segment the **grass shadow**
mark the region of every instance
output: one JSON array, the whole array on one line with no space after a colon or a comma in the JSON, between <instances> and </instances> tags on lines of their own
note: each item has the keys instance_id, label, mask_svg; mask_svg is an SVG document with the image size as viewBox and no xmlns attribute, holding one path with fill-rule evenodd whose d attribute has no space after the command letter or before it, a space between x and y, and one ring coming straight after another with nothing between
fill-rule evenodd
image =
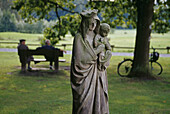
<instances>
[{"instance_id":1,"label":"grass shadow","mask_svg":"<svg viewBox=\"0 0 170 114\"><path fill-rule=\"evenodd\" d=\"M21 68L17 66L16 68L18 69L12 72L9 73L12 74L16 76L23 76L38 77L51 77L64 76L68 76L68 75L70 71L70 66L60 66L58 71L52 70L51 70L48 68L33 68L32 70L28 71L28 70L24 72L23 72L19 69Z\"/></svg>"}]
</instances>

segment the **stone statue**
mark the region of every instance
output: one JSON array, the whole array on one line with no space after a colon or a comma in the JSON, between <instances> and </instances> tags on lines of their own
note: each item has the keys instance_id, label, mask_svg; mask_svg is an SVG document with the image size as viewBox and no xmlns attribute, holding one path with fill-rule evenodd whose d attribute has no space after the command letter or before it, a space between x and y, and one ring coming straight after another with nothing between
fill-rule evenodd
<instances>
[{"instance_id":1,"label":"stone statue","mask_svg":"<svg viewBox=\"0 0 170 114\"><path fill-rule=\"evenodd\" d=\"M107 36L110 30L110 26L106 23L102 23L100 26L100 29L99 34L96 35L94 39L94 46L95 48L102 44L106 45L105 46L105 49L107 50L105 50L100 53L99 54L98 58L99 62L98 69L104 71L107 67L109 65L109 61L112 55L111 52L111 47L109 42Z\"/></svg>"},{"instance_id":2,"label":"stone statue","mask_svg":"<svg viewBox=\"0 0 170 114\"><path fill-rule=\"evenodd\" d=\"M77 34L75 36L73 44L73 50L71 68L71 83L73 98L73 108L72 113L75 114L109 114L108 97L108 91L107 76L106 69L108 64L107 64L111 56L110 50L107 48L106 43L97 44L95 48L94 44L95 40L94 39L99 35L100 21L97 15L97 10L93 9L95 10L86 10L84 11L80 14L82 18L80 27ZM104 51L105 53L101 60L99 60L99 55ZM99 69L99 65L103 65L103 69ZM107 36L102 36L102 38L106 37Z\"/></svg>"}]
</instances>

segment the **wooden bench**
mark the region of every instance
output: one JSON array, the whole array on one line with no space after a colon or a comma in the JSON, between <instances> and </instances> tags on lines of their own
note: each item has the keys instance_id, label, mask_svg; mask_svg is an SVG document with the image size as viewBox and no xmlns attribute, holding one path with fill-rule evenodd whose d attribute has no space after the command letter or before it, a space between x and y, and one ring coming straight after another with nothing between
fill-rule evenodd
<instances>
[{"instance_id":1,"label":"wooden bench","mask_svg":"<svg viewBox=\"0 0 170 114\"><path fill-rule=\"evenodd\" d=\"M48 60L46 59L34 59L30 61L38 62L36 63L41 62L48 62ZM59 59L59 62L66 62L66 60L64 59Z\"/></svg>"},{"instance_id":2,"label":"wooden bench","mask_svg":"<svg viewBox=\"0 0 170 114\"><path fill-rule=\"evenodd\" d=\"M58 71L59 66L59 62L65 62L65 59L63 59L59 60L59 57L63 57L63 51L62 51L59 49L55 49L51 50L47 49L42 49L32 50L28 49L30 50L18 50L18 54L20 58L21 65L22 69L26 70L26 67L24 67L23 69L24 64L26 66L26 62L21 62L22 61L24 61L26 57L27 58L29 56L37 55L41 55L45 56L46 59L37 59L31 60L38 63L39 62L53 61L54 63L55 72L56 71Z\"/></svg>"}]
</instances>

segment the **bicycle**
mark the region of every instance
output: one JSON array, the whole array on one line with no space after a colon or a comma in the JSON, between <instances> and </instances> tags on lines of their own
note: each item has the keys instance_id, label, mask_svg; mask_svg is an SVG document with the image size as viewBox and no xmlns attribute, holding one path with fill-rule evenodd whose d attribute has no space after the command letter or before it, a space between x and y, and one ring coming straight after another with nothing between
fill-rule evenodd
<instances>
[{"instance_id":1,"label":"bicycle","mask_svg":"<svg viewBox=\"0 0 170 114\"><path fill-rule=\"evenodd\" d=\"M153 51L151 54L151 56L149 60L149 67L151 72L156 75L160 75L162 73L163 69L160 63L157 62L157 61L159 58L159 53L155 51L157 49L153 48L152 47ZM128 76L128 75L131 70L133 64L133 60L131 59L124 59L123 61L119 63L117 68L117 72L119 76L124 77Z\"/></svg>"}]
</instances>

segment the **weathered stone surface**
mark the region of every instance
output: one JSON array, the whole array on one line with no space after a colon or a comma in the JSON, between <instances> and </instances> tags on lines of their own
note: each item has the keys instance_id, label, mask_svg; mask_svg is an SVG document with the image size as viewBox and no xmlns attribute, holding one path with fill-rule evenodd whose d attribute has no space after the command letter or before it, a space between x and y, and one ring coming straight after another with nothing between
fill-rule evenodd
<instances>
[{"instance_id":1,"label":"weathered stone surface","mask_svg":"<svg viewBox=\"0 0 170 114\"><path fill-rule=\"evenodd\" d=\"M72 113L75 114L108 114L109 112L108 99L108 88L106 67L102 70L97 69L100 62L98 59L100 57L98 56L102 51L106 51L105 55L107 55L104 61L102 61L104 66L109 61L110 57L110 52L106 52L110 50L104 50L106 49L104 44L99 45L96 47L93 46L95 36L99 33L100 21L98 17L97 16L97 10L86 10L81 13L82 18L82 22L81 23L80 28L74 39L72 55L71 72L71 83L73 98L73 109Z\"/></svg>"}]
</instances>

